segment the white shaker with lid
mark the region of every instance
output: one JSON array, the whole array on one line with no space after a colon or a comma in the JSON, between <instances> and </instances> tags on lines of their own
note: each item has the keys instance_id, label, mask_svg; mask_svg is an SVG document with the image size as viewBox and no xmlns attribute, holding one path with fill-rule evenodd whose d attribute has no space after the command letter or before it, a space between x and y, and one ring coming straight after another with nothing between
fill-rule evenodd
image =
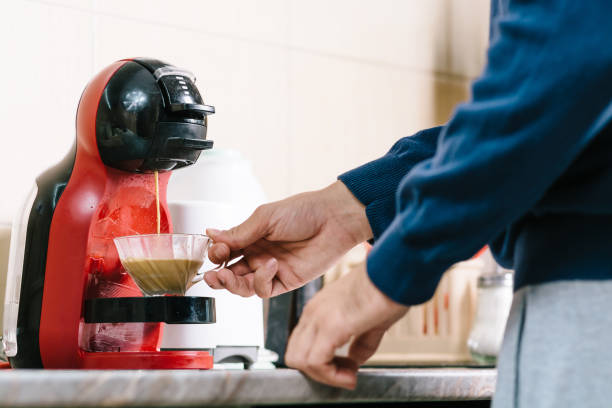
<instances>
[{"instance_id":1,"label":"white shaker with lid","mask_svg":"<svg viewBox=\"0 0 612 408\"><path fill-rule=\"evenodd\" d=\"M494 261L489 251L483 255L489 266L478 279L477 294L477 307L473 325L468 340L468 347L474 361L485 364L495 364L503 339L505 328L513 297L513 275L512 271L499 267Z\"/></svg>"}]
</instances>

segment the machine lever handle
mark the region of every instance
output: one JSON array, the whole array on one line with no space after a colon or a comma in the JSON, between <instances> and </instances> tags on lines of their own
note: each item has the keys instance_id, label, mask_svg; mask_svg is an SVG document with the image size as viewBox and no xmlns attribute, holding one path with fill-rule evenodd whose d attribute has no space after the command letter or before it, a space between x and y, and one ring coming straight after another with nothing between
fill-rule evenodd
<instances>
[{"instance_id":1,"label":"machine lever handle","mask_svg":"<svg viewBox=\"0 0 612 408\"><path fill-rule=\"evenodd\" d=\"M169 106L170 111L175 113L182 112L195 112L203 115L214 114L215 110L214 106L199 104L178 103L174 103Z\"/></svg>"},{"instance_id":2,"label":"machine lever handle","mask_svg":"<svg viewBox=\"0 0 612 408\"><path fill-rule=\"evenodd\" d=\"M167 139L167 145L171 147L175 147L191 149L198 150L205 150L213 148L213 141L209 140L193 138L172 137Z\"/></svg>"}]
</instances>

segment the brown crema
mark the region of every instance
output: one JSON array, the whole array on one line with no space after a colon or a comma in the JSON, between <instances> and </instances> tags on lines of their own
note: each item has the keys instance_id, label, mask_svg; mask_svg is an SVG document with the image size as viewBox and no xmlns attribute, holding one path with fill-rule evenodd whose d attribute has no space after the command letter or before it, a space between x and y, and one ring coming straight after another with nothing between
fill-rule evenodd
<instances>
[{"instance_id":1,"label":"brown crema","mask_svg":"<svg viewBox=\"0 0 612 408\"><path fill-rule=\"evenodd\" d=\"M123 265L145 296L157 296L166 294L175 295L184 295L187 289L192 285L192 281L201 267L203 262L199 260L183 259L157 259L129 258L121 261Z\"/></svg>"}]
</instances>

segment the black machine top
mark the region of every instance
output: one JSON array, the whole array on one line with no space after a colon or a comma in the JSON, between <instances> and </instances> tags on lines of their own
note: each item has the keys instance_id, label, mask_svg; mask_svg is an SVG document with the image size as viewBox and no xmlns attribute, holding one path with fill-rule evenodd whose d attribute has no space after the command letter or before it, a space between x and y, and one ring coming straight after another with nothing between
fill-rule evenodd
<instances>
[{"instance_id":1,"label":"black machine top","mask_svg":"<svg viewBox=\"0 0 612 408\"><path fill-rule=\"evenodd\" d=\"M96 119L96 137L101 158L105 165L125 171L136 172L168 171L193 164L198 158L202 150L212 148L213 142L206 139L207 125L207 115L214 113L214 107L205 104L195 84L195 76L189 72L158 60L139 58L128 61L114 73L104 90L98 108Z\"/></svg>"}]
</instances>

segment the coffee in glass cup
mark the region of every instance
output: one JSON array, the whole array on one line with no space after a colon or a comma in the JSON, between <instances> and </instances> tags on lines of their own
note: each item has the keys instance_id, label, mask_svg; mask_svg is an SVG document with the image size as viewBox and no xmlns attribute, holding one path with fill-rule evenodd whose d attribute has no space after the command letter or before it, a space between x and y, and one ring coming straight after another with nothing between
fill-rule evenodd
<instances>
[{"instance_id":1,"label":"coffee in glass cup","mask_svg":"<svg viewBox=\"0 0 612 408\"><path fill-rule=\"evenodd\" d=\"M118 237L113 240L118 251L120 260L123 266L145 296L178 295L184 296L187 289L204 278L200 271L212 242L211 238L202 234L147 234ZM224 263L216 268L226 267Z\"/></svg>"}]
</instances>

